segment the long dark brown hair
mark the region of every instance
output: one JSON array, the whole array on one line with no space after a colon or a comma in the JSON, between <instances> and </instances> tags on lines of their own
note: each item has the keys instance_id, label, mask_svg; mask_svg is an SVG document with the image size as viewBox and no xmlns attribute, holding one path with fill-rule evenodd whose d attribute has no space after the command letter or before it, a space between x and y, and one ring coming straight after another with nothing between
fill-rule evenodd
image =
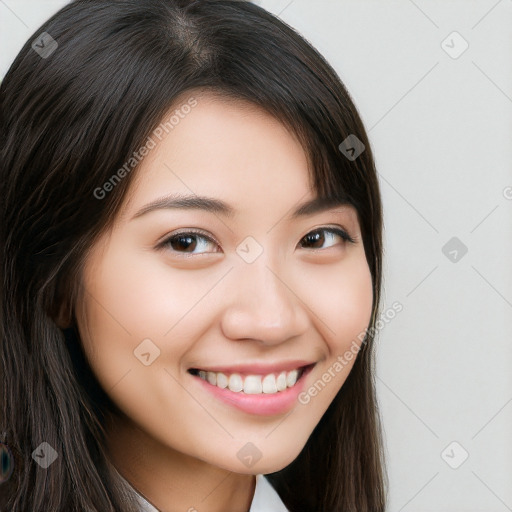
<instances>
[{"instance_id":1,"label":"long dark brown hair","mask_svg":"<svg viewBox=\"0 0 512 512\"><path fill-rule=\"evenodd\" d=\"M381 286L381 203L373 156L362 121L343 83L321 55L289 26L256 5L240 0L78 0L62 8L35 33L21 50L0 86L1 144L0 174L1 230L0 430L14 455L15 468L8 481L0 485L0 510L19 512L125 512L138 509L124 500L107 463L104 422L108 412L116 409L87 365L75 325L60 329L56 317L63 311L73 311L83 264L92 245L112 223L137 170L126 175L102 200L95 194L145 141L180 95L193 90L207 90L256 104L289 127L302 143L310 162L312 183L317 194L350 203L357 209L366 256L373 280L373 308L370 329L376 322ZM374 385L373 328L369 330L351 372L298 457L284 469L266 476L291 512L382 512L385 507L385 478L381 432ZM43 442L49 443L60 456L45 471L34 461L31 453ZM350 135L355 135L366 147L357 159L349 159L338 147ZM31 44L37 40L49 54L42 55Z\"/></svg>"}]
</instances>

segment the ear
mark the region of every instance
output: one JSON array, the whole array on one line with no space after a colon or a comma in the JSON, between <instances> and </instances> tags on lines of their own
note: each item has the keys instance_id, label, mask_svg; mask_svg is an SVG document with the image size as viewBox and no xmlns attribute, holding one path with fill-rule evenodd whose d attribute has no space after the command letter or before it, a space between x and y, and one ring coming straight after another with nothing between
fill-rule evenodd
<instances>
[{"instance_id":1,"label":"ear","mask_svg":"<svg viewBox=\"0 0 512 512\"><path fill-rule=\"evenodd\" d=\"M68 328L72 326L72 314L66 302L63 302L59 308L57 315L53 318L56 324L60 329L64 329Z\"/></svg>"}]
</instances>

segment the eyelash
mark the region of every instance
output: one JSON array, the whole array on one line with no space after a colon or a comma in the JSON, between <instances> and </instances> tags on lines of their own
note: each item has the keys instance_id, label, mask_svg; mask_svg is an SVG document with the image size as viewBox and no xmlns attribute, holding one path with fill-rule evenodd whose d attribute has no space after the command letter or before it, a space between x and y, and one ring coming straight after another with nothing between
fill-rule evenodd
<instances>
[{"instance_id":1,"label":"eyelash","mask_svg":"<svg viewBox=\"0 0 512 512\"><path fill-rule=\"evenodd\" d=\"M191 235L198 238L202 238L213 244L220 245L212 238L201 231L190 229L189 230L175 233L165 239L159 244L157 248L162 249L169 247L172 241L176 240L180 237ZM328 226L314 229L302 237L301 241L310 235L320 232L328 232L340 236L344 242L354 243L355 241L346 231L338 227L326 227ZM195 253L189 253L172 249L171 251L188 257L195 255L208 254L211 252ZM314 251L322 251L330 247L322 249L310 249Z\"/></svg>"}]
</instances>

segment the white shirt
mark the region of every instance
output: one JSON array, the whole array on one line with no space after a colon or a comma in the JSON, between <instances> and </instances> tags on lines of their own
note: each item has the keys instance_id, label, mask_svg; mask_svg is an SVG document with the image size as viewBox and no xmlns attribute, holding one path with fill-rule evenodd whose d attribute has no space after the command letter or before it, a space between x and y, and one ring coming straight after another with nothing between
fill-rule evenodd
<instances>
[{"instance_id":1,"label":"white shirt","mask_svg":"<svg viewBox=\"0 0 512 512\"><path fill-rule=\"evenodd\" d=\"M267 479L261 473L256 476L256 484L253 498L249 512L289 512L275 490ZM114 471L125 485L127 497L134 497L140 502L140 512L161 512L145 499L113 466Z\"/></svg>"}]
</instances>

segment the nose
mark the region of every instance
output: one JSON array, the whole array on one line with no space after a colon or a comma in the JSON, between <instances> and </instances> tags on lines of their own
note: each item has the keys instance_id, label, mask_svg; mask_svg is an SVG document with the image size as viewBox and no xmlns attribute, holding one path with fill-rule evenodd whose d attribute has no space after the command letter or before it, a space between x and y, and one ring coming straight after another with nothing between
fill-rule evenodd
<instances>
[{"instance_id":1,"label":"nose","mask_svg":"<svg viewBox=\"0 0 512 512\"><path fill-rule=\"evenodd\" d=\"M243 263L237 266L231 274L229 285L229 297L221 321L222 332L227 338L235 340L249 339L256 340L265 345L275 345L302 334L306 331L309 325L309 318L305 301L290 277L286 279L281 272L277 272L268 266L268 260L262 256L251 264ZM285 275L291 276L291 272Z\"/></svg>"}]
</instances>

